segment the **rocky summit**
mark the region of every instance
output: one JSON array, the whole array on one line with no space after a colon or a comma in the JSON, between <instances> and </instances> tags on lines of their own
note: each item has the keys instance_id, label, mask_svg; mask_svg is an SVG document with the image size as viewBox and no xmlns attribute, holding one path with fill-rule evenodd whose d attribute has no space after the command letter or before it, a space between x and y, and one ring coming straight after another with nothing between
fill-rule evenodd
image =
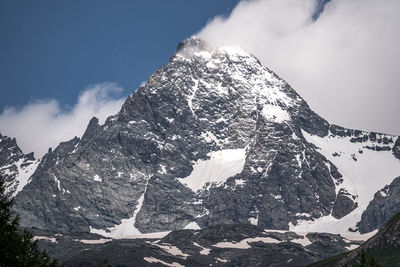
<instances>
[{"instance_id":1,"label":"rocky summit","mask_svg":"<svg viewBox=\"0 0 400 267\"><path fill-rule=\"evenodd\" d=\"M88 232L109 237L128 236L185 229L206 229L219 225L251 224L264 229L287 230L304 232L365 233L379 228L387 217L376 220L371 218L378 212L371 212L370 203L378 203L376 192L396 192L395 185L388 187L400 173L400 138L392 135L348 129L331 124L316 114L288 83L260 63L258 59L237 47L213 47L197 37L193 37L181 43L167 64L151 75L147 82L129 96L118 113L110 117L101 126L96 118L91 119L83 136L63 143L49 152L38 162L31 158L29 162L35 162L34 173L27 178L17 178L20 172L14 172L7 180L16 193L15 209L21 216L21 225L49 231L68 233ZM27 155L11 158L0 153L0 158L18 162ZM392 203L398 202L398 194L390 194L386 199ZM389 203L388 213L400 210ZM9 173L8 168L2 167L2 173ZM13 164L2 160L2 166Z\"/></svg>"}]
</instances>

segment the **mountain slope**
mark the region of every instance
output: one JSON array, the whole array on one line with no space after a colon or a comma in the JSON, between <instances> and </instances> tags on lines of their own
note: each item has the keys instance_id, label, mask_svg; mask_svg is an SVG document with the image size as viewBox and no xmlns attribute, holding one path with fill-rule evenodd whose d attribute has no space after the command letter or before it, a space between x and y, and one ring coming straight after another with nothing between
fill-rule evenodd
<instances>
[{"instance_id":1,"label":"mountain slope","mask_svg":"<svg viewBox=\"0 0 400 267\"><path fill-rule=\"evenodd\" d=\"M213 225L242 223L253 224L266 229L314 229L320 231L346 232L349 227L354 228L375 192L393 180L400 172L400 161L396 157L396 136L351 130L330 124L313 112L306 103L287 83L261 64L256 58L240 49L228 47L213 48L194 36L178 46L177 52L166 65L154 73L145 84L128 98L117 115L109 117L102 126L93 118L83 136L60 144L56 149L45 155L33 176L32 180L16 198L16 208L26 226L65 232L80 231L98 233L108 236L119 236L189 228L205 228ZM379 179L368 191L358 189L358 184ZM351 175L358 170L367 173L373 169L377 172L366 178ZM367 154L378 161L366 163Z\"/></svg>"}]
</instances>

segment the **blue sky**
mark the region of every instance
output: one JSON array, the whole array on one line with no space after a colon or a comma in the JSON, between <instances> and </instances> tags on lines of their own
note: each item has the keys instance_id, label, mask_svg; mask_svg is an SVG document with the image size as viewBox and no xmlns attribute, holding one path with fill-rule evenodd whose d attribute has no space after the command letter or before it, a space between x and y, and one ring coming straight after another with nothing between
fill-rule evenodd
<instances>
[{"instance_id":1,"label":"blue sky","mask_svg":"<svg viewBox=\"0 0 400 267\"><path fill-rule=\"evenodd\" d=\"M56 99L63 105L73 105L82 90L89 85L104 82L117 82L124 90L122 95L127 95L159 67L166 63L175 50L177 43L198 31L214 16L220 14L228 14L238 1L234 0L212 0L192 1L182 0L110 1L97 0L85 1L14 1L2 0L0 4L0 74L1 86L0 111L6 106L24 105L28 102L40 99Z\"/></svg>"}]
</instances>

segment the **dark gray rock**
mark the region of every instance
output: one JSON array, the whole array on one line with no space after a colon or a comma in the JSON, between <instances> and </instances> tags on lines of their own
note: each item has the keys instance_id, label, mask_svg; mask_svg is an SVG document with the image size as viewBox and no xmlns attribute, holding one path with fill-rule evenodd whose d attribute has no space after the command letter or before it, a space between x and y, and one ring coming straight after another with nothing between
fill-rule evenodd
<instances>
[{"instance_id":1,"label":"dark gray rock","mask_svg":"<svg viewBox=\"0 0 400 267\"><path fill-rule=\"evenodd\" d=\"M393 145L393 150L392 150L394 155L396 155L394 156L400 160L400 137L398 137L396 141L394 147Z\"/></svg>"},{"instance_id":2,"label":"dark gray rock","mask_svg":"<svg viewBox=\"0 0 400 267\"><path fill-rule=\"evenodd\" d=\"M361 221L358 224L358 228L361 233L366 233L374 230L379 228L395 214L400 212L400 177L396 177L391 184L386 186L379 191L375 193L374 198L369 204L366 210L363 212Z\"/></svg>"},{"instance_id":3,"label":"dark gray rock","mask_svg":"<svg viewBox=\"0 0 400 267\"><path fill-rule=\"evenodd\" d=\"M354 201L354 197L343 189L341 189L337 195L336 199L335 204L332 211L332 216L338 219L342 218L343 217L358 207L358 203Z\"/></svg>"}]
</instances>

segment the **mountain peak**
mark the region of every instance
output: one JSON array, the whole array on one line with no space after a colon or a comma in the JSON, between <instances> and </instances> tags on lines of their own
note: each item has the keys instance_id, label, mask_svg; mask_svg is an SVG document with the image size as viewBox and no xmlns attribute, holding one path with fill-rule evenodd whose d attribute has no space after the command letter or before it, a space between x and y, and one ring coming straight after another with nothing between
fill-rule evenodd
<instances>
[{"instance_id":1,"label":"mountain peak","mask_svg":"<svg viewBox=\"0 0 400 267\"><path fill-rule=\"evenodd\" d=\"M254 58L261 65L258 59L238 46L214 46L197 36L191 36L191 37L179 43L176 50L176 55L182 56L186 58L192 58L194 55L199 56L197 55L205 56L214 54L219 53L217 54L234 55L239 55Z\"/></svg>"},{"instance_id":2,"label":"mountain peak","mask_svg":"<svg viewBox=\"0 0 400 267\"><path fill-rule=\"evenodd\" d=\"M205 49L210 46L209 45L206 41L202 40L200 37L196 36L191 36L191 37L179 43L177 47L176 52L180 52L182 50L189 48L194 48Z\"/></svg>"}]
</instances>

